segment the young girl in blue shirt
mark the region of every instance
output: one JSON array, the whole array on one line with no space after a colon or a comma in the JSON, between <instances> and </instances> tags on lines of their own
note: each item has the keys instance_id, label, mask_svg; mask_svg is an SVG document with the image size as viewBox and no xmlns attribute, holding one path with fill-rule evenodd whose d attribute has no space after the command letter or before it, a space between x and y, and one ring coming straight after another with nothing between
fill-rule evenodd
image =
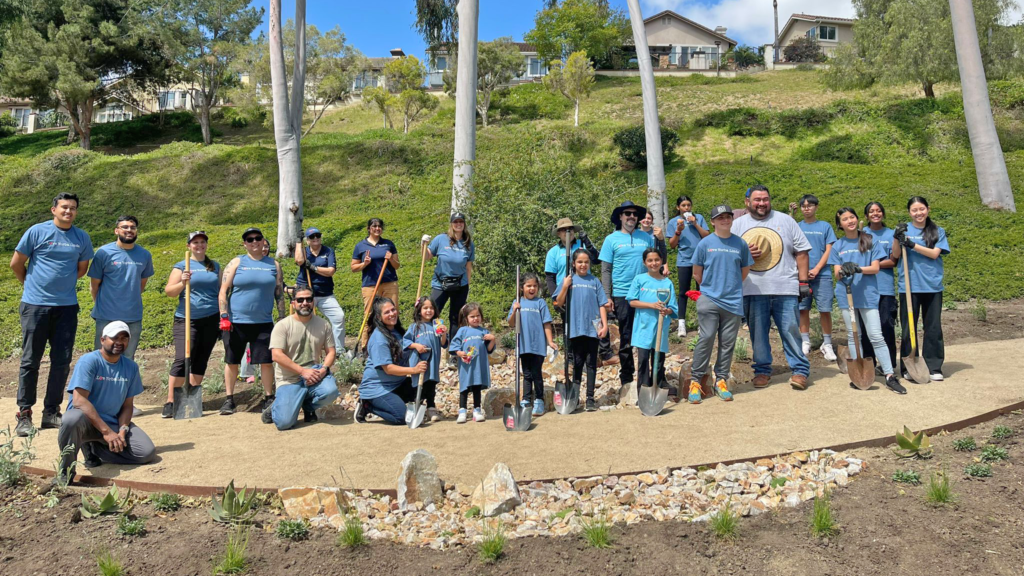
<instances>
[{"instance_id":1,"label":"young girl in blue shirt","mask_svg":"<svg viewBox=\"0 0 1024 576\"><path fill-rule=\"evenodd\" d=\"M436 407L436 385L440 380L440 357L442 348L447 344L447 329L437 318L437 307L431 299L424 298L415 304L413 319L414 323L405 333L403 340L404 347L415 351L428 365L428 369L420 384L424 387L422 394L426 403L430 422L436 422L441 419Z\"/></svg>"},{"instance_id":2,"label":"young girl in blue shirt","mask_svg":"<svg viewBox=\"0 0 1024 576\"><path fill-rule=\"evenodd\" d=\"M638 393L641 386L652 386L652 374L656 372L653 384L664 388L668 387L665 377L664 359L668 352L670 320L679 316L674 284L662 272L664 262L660 253L656 248L648 248L642 255L647 272L634 278L627 297L631 307L636 310L633 331L633 345L638 351L638 361L639 365L637 387ZM653 366L655 348L658 342L657 328L659 316L663 317L660 347L657 351L662 354L661 361L658 366ZM663 295L663 300L659 298L659 294Z\"/></svg>"},{"instance_id":3,"label":"young girl in blue shirt","mask_svg":"<svg viewBox=\"0 0 1024 576\"><path fill-rule=\"evenodd\" d=\"M493 352L496 344L495 336L483 327L483 319L480 305L476 303L467 303L459 313L459 328L452 340L449 350L457 355L460 361L458 366L460 395L460 405L457 422L461 424L467 421L468 396L472 392L474 405L473 418L475 422L483 422L485 418L481 398L481 391L490 387L490 378L488 354Z\"/></svg>"}]
</instances>

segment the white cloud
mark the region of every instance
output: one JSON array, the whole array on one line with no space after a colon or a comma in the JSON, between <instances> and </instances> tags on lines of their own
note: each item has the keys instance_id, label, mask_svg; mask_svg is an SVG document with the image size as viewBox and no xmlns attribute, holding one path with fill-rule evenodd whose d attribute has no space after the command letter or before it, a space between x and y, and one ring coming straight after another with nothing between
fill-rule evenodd
<instances>
[{"instance_id":1,"label":"white cloud","mask_svg":"<svg viewBox=\"0 0 1024 576\"><path fill-rule=\"evenodd\" d=\"M641 0L644 16L648 17L664 10L671 10L712 29L718 26L728 27L727 35L743 44L756 46L772 43L774 23L772 0ZM792 13L801 13L837 17L854 17L855 13L850 0L781 0L779 4L779 24L780 32Z\"/></svg>"}]
</instances>

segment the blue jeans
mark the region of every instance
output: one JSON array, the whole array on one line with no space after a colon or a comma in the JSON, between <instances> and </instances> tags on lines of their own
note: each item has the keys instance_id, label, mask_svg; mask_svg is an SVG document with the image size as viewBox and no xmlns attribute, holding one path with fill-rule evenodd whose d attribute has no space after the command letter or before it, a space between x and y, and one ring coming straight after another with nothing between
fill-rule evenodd
<instances>
[{"instance_id":1,"label":"blue jeans","mask_svg":"<svg viewBox=\"0 0 1024 576\"><path fill-rule=\"evenodd\" d=\"M331 326L336 348L339 355L345 351L345 313L334 295L322 297L315 297L314 300L316 306L326 318Z\"/></svg>"},{"instance_id":2,"label":"blue jeans","mask_svg":"<svg viewBox=\"0 0 1024 576\"><path fill-rule=\"evenodd\" d=\"M863 309L857 308L858 328L861 333L867 336L875 353L874 356L886 376L894 373L891 359L889 355L886 343L882 333L880 316L878 309ZM848 354L850 359L858 359L853 334L850 312L848 308L840 310L847 326L849 350ZM861 357L865 356L866 350L861 350Z\"/></svg>"},{"instance_id":3,"label":"blue jeans","mask_svg":"<svg viewBox=\"0 0 1024 576\"><path fill-rule=\"evenodd\" d=\"M307 387L301 378L298 383L278 385L272 407L272 419L278 430L286 430L294 427L297 422L300 409L304 408L308 411L312 411L318 408L330 405L339 395L336 381L333 375L329 374L315 386Z\"/></svg>"},{"instance_id":4,"label":"blue jeans","mask_svg":"<svg viewBox=\"0 0 1024 576\"><path fill-rule=\"evenodd\" d=\"M770 323L774 320L782 341L785 357L790 368L795 375L809 376L809 362L802 352L798 318L798 297L778 295L754 295L744 297L744 311L751 337L753 350L753 367L755 375L771 375L772 354L770 344Z\"/></svg>"},{"instance_id":5,"label":"blue jeans","mask_svg":"<svg viewBox=\"0 0 1024 576\"><path fill-rule=\"evenodd\" d=\"M415 400L415 389L411 384L411 378L407 378L400 385L385 395L366 401L369 405L369 411L380 417L388 424L397 425L405 423L406 403Z\"/></svg>"}]
</instances>

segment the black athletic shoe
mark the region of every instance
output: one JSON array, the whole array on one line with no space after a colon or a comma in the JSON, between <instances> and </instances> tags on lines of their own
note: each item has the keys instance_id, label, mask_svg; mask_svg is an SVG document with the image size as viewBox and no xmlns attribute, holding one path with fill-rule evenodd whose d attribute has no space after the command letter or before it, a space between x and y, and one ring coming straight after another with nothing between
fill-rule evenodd
<instances>
[{"instance_id":1,"label":"black athletic shoe","mask_svg":"<svg viewBox=\"0 0 1024 576\"><path fill-rule=\"evenodd\" d=\"M83 444L82 449L82 454L85 467L89 469L95 468L102 465L103 463L95 453L89 442Z\"/></svg>"},{"instance_id":2,"label":"black athletic shoe","mask_svg":"<svg viewBox=\"0 0 1024 576\"><path fill-rule=\"evenodd\" d=\"M319 419L314 411L309 411L303 408L303 418L305 423L313 423L319 421Z\"/></svg>"},{"instance_id":3,"label":"black athletic shoe","mask_svg":"<svg viewBox=\"0 0 1024 576\"><path fill-rule=\"evenodd\" d=\"M41 420L41 429L59 429L61 425L62 419L60 413L49 413L43 412Z\"/></svg>"},{"instance_id":4,"label":"black athletic shoe","mask_svg":"<svg viewBox=\"0 0 1024 576\"><path fill-rule=\"evenodd\" d=\"M354 414L354 422L358 424L366 423L366 411L364 402L362 400L358 400L356 408Z\"/></svg>"},{"instance_id":5,"label":"black athletic shoe","mask_svg":"<svg viewBox=\"0 0 1024 576\"><path fill-rule=\"evenodd\" d=\"M230 415L234 413L236 408L233 399L228 398L224 402L220 410L220 415Z\"/></svg>"},{"instance_id":6,"label":"black athletic shoe","mask_svg":"<svg viewBox=\"0 0 1024 576\"><path fill-rule=\"evenodd\" d=\"M894 375L890 375L886 380L885 384L887 388L896 393L901 394L905 394L908 392L905 388Z\"/></svg>"},{"instance_id":7,"label":"black athletic shoe","mask_svg":"<svg viewBox=\"0 0 1024 576\"><path fill-rule=\"evenodd\" d=\"M19 411L16 415L17 422L15 430L17 436L22 437L27 437L34 433L35 429L31 421L32 410L28 409Z\"/></svg>"},{"instance_id":8,"label":"black athletic shoe","mask_svg":"<svg viewBox=\"0 0 1024 576\"><path fill-rule=\"evenodd\" d=\"M174 413L173 402L166 402L163 406L161 417L165 419L173 418Z\"/></svg>"},{"instance_id":9,"label":"black athletic shoe","mask_svg":"<svg viewBox=\"0 0 1024 576\"><path fill-rule=\"evenodd\" d=\"M272 414L272 409L275 397L269 396L264 399L261 417L261 422L265 424L269 424L273 423Z\"/></svg>"},{"instance_id":10,"label":"black athletic shoe","mask_svg":"<svg viewBox=\"0 0 1024 576\"><path fill-rule=\"evenodd\" d=\"M588 412L592 412L597 410L596 401L592 398L588 398L586 401L586 406L585 410Z\"/></svg>"}]
</instances>

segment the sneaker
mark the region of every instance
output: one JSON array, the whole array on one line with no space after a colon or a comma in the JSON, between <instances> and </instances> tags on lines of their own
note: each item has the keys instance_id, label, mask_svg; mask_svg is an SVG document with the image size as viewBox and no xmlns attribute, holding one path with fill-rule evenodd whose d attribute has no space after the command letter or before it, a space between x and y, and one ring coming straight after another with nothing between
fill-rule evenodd
<instances>
[{"instance_id":1,"label":"sneaker","mask_svg":"<svg viewBox=\"0 0 1024 576\"><path fill-rule=\"evenodd\" d=\"M22 410L16 413L17 424L15 430L17 437L27 437L34 433L35 429L31 421L31 416L32 412L30 408L25 410Z\"/></svg>"},{"instance_id":2,"label":"sneaker","mask_svg":"<svg viewBox=\"0 0 1024 576\"><path fill-rule=\"evenodd\" d=\"M907 392L905 388L894 375L890 375L885 382L886 387L890 389L890 390L899 394L906 394Z\"/></svg>"},{"instance_id":3,"label":"sneaker","mask_svg":"<svg viewBox=\"0 0 1024 576\"><path fill-rule=\"evenodd\" d=\"M698 381L691 379L689 384L688 391L688 402L692 404L699 404L702 402L702 398L701 387Z\"/></svg>"},{"instance_id":4,"label":"sneaker","mask_svg":"<svg viewBox=\"0 0 1024 576\"><path fill-rule=\"evenodd\" d=\"M364 401L358 400L354 413L354 422L358 424L366 423L366 415L367 411Z\"/></svg>"},{"instance_id":5,"label":"sneaker","mask_svg":"<svg viewBox=\"0 0 1024 576\"><path fill-rule=\"evenodd\" d=\"M103 463L97 455L89 442L87 442L82 444L82 454L85 467L89 469L95 468L101 466Z\"/></svg>"},{"instance_id":6,"label":"sneaker","mask_svg":"<svg viewBox=\"0 0 1024 576\"><path fill-rule=\"evenodd\" d=\"M520 405L522 408L531 407L533 403L528 400L525 399L521 401Z\"/></svg>"},{"instance_id":7,"label":"sneaker","mask_svg":"<svg viewBox=\"0 0 1024 576\"><path fill-rule=\"evenodd\" d=\"M220 410L220 415L230 415L234 413L236 408L235 404L233 399L227 398L224 402Z\"/></svg>"},{"instance_id":8,"label":"sneaker","mask_svg":"<svg viewBox=\"0 0 1024 576\"><path fill-rule=\"evenodd\" d=\"M60 413L49 413L43 412L41 420L41 429L59 429L61 425L62 419Z\"/></svg>"},{"instance_id":9,"label":"sneaker","mask_svg":"<svg viewBox=\"0 0 1024 576\"><path fill-rule=\"evenodd\" d=\"M685 337L687 334L686 325L684 320L680 320L678 323L677 335L680 337Z\"/></svg>"},{"instance_id":10,"label":"sneaker","mask_svg":"<svg viewBox=\"0 0 1024 576\"><path fill-rule=\"evenodd\" d=\"M715 387L715 393L721 400L726 401L733 401L733 395L729 390L727 385L726 380L720 378L716 380Z\"/></svg>"},{"instance_id":11,"label":"sneaker","mask_svg":"<svg viewBox=\"0 0 1024 576\"><path fill-rule=\"evenodd\" d=\"M475 422L485 422L485 416L483 410L480 408L474 408L473 413L473 418Z\"/></svg>"},{"instance_id":12,"label":"sneaker","mask_svg":"<svg viewBox=\"0 0 1024 576\"><path fill-rule=\"evenodd\" d=\"M754 388L765 388L769 385L770 381L770 376L765 374L759 374L754 376L752 383Z\"/></svg>"},{"instance_id":13,"label":"sneaker","mask_svg":"<svg viewBox=\"0 0 1024 576\"><path fill-rule=\"evenodd\" d=\"M592 398L587 398L586 400L585 411L592 412L597 410L596 401Z\"/></svg>"},{"instance_id":14,"label":"sneaker","mask_svg":"<svg viewBox=\"0 0 1024 576\"><path fill-rule=\"evenodd\" d=\"M174 413L173 402L166 402L163 406L162 412L161 413L161 417L165 419L173 418Z\"/></svg>"},{"instance_id":15,"label":"sneaker","mask_svg":"<svg viewBox=\"0 0 1024 576\"><path fill-rule=\"evenodd\" d=\"M305 423L314 423L320 420L316 410L309 411L304 408L303 411L303 419Z\"/></svg>"},{"instance_id":16,"label":"sneaker","mask_svg":"<svg viewBox=\"0 0 1024 576\"><path fill-rule=\"evenodd\" d=\"M940 372L934 372L930 374L930 380L933 381L943 381L944 377L942 373ZM44 417L45 419L45 415L44 413Z\"/></svg>"},{"instance_id":17,"label":"sneaker","mask_svg":"<svg viewBox=\"0 0 1024 576\"><path fill-rule=\"evenodd\" d=\"M467 422L467 410L463 408L460 408L457 416L456 423L462 424Z\"/></svg>"},{"instance_id":18,"label":"sneaker","mask_svg":"<svg viewBox=\"0 0 1024 576\"><path fill-rule=\"evenodd\" d=\"M261 412L261 422L265 424L269 424L273 423L272 416L272 409L274 401L274 397L269 396L264 399L263 406Z\"/></svg>"},{"instance_id":19,"label":"sneaker","mask_svg":"<svg viewBox=\"0 0 1024 576\"><path fill-rule=\"evenodd\" d=\"M904 371L902 376L904 380L911 380L909 373L905 372Z\"/></svg>"},{"instance_id":20,"label":"sneaker","mask_svg":"<svg viewBox=\"0 0 1024 576\"><path fill-rule=\"evenodd\" d=\"M802 350L803 354L805 357L809 355L811 349L811 345L809 341L802 341Z\"/></svg>"},{"instance_id":21,"label":"sneaker","mask_svg":"<svg viewBox=\"0 0 1024 576\"><path fill-rule=\"evenodd\" d=\"M428 414L430 422L437 422L442 419L441 415L436 408L428 408Z\"/></svg>"},{"instance_id":22,"label":"sneaker","mask_svg":"<svg viewBox=\"0 0 1024 576\"><path fill-rule=\"evenodd\" d=\"M828 362L836 361L837 357L833 348L831 344L823 344L820 349L823 356Z\"/></svg>"},{"instance_id":23,"label":"sneaker","mask_svg":"<svg viewBox=\"0 0 1024 576\"><path fill-rule=\"evenodd\" d=\"M875 372L876 376L885 376L884 372L881 366L876 364L875 368Z\"/></svg>"},{"instance_id":24,"label":"sneaker","mask_svg":"<svg viewBox=\"0 0 1024 576\"><path fill-rule=\"evenodd\" d=\"M253 376L248 376L250 377L246 378L245 382L251 384L255 383L255 377Z\"/></svg>"},{"instance_id":25,"label":"sneaker","mask_svg":"<svg viewBox=\"0 0 1024 576\"><path fill-rule=\"evenodd\" d=\"M543 415L545 411L545 405L544 400L538 399L533 402L532 416L538 416Z\"/></svg>"},{"instance_id":26,"label":"sneaker","mask_svg":"<svg viewBox=\"0 0 1024 576\"><path fill-rule=\"evenodd\" d=\"M805 390L807 386L807 376L796 374L794 374L791 378L789 382L792 388L798 390Z\"/></svg>"}]
</instances>

